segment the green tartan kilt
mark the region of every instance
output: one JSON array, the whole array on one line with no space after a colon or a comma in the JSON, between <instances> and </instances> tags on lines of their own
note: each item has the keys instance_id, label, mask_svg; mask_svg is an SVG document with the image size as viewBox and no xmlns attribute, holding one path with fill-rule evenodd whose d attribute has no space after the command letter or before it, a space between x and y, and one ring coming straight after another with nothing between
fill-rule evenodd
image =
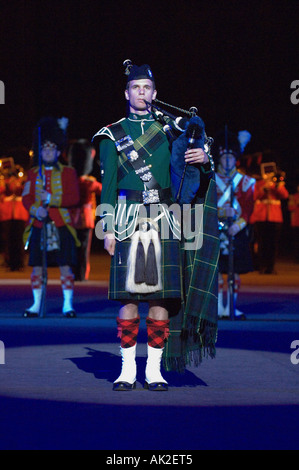
<instances>
[{"instance_id":1,"label":"green tartan kilt","mask_svg":"<svg viewBox=\"0 0 299 470\"><path fill-rule=\"evenodd\" d=\"M131 242L130 238L123 241L116 241L115 255L111 258L110 281L108 299L121 301L126 300L140 301L144 302L157 299L181 299L182 293L182 273L180 247L180 241L173 238L171 231L169 239L161 240L161 258L162 290L148 294L133 294L125 290L127 271L127 261Z\"/></svg>"}]
</instances>

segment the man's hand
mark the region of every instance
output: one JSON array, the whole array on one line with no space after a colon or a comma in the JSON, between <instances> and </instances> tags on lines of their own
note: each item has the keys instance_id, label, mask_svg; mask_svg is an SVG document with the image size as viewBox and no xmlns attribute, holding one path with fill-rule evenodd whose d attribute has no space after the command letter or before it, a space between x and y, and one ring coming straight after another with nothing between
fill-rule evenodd
<instances>
[{"instance_id":1,"label":"man's hand","mask_svg":"<svg viewBox=\"0 0 299 470\"><path fill-rule=\"evenodd\" d=\"M232 207L228 206L229 207L225 207L224 212L225 210L225 216L229 218L234 218L236 214L236 210Z\"/></svg>"},{"instance_id":2,"label":"man's hand","mask_svg":"<svg viewBox=\"0 0 299 470\"><path fill-rule=\"evenodd\" d=\"M44 203L49 204L51 198L51 194L46 191L47 190L42 190L41 193L41 201Z\"/></svg>"},{"instance_id":3,"label":"man's hand","mask_svg":"<svg viewBox=\"0 0 299 470\"><path fill-rule=\"evenodd\" d=\"M228 231L229 235L234 236L240 231L238 230L240 230L238 225L237 224L233 224L229 227Z\"/></svg>"},{"instance_id":4,"label":"man's hand","mask_svg":"<svg viewBox=\"0 0 299 470\"><path fill-rule=\"evenodd\" d=\"M185 152L185 162L189 164L205 164L209 162L209 160L208 156L204 151L203 149L199 148L193 148L195 149L190 149Z\"/></svg>"},{"instance_id":5,"label":"man's hand","mask_svg":"<svg viewBox=\"0 0 299 470\"><path fill-rule=\"evenodd\" d=\"M116 241L115 238L114 234L110 233L108 235L107 233L104 239L104 246L105 250L109 253L110 256L114 256L115 252Z\"/></svg>"},{"instance_id":6,"label":"man's hand","mask_svg":"<svg viewBox=\"0 0 299 470\"><path fill-rule=\"evenodd\" d=\"M43 220L47 218L48 214L48 210L45 208L41 206L37 209L36 214L36 216L38 220Z\"/></svg>"}]
</instances>

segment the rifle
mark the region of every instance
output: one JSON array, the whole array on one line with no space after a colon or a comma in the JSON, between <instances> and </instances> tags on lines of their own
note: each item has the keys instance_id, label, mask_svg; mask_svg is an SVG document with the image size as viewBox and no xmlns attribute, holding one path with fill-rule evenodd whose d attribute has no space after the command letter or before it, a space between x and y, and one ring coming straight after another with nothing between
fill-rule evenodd
<instances>
[{"instance_id":1,"label":"rifle","mask_svg":"<svg viewBox=\"0 0 299 470\"><path fill-rule=\"evenodd\" d=\"M47 233L46 218L42 222L41 240L42 260L42 287L41 300L39 312L39 317L42 318L45 316L46 310L46 293L48 277L47 268ZM39 175L43 183L43 187L45 190L45 175L43 175L42 168L41 144L41 129L39 126L38 131L38 136L39 158ZM43 204L43 208L47 206L47 204Z\"/></svg>"},{"instance_id":2,"label":"rifle","mask_svg":"<svg viewBox=\"0 0 299 470\"><path fill-rule=\"evenodd\" d=\"M235 288L235 283L234 260L234 237L229 233L229 229L232 225L234 221L234 217L228 217L228 234L227 232L229 243L228 268L228 296L229 312L230 320L235 320L236 307L235 302L235 294L234 296ZM233 209L234 202L234 189L233 178L230 178L229 185L230 183L230 204ZM225 143L227 159L228 160L228 129L226 124L225 129ZM229 170L228 161L227 162L227 176L229 176Z\"/></svg>"}]
</instances>

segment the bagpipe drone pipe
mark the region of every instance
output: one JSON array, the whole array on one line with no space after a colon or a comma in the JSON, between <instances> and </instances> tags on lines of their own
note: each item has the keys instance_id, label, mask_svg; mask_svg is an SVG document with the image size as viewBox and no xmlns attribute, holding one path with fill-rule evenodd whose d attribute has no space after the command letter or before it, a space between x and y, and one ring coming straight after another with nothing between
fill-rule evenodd
<instances>
[{"instance_id":1,"label":"bagpipe drone pipe","mask_svg":"<svg viewBox=\"0 0 299 470\"><path fill-rule=\"evenodd\" d=\"M190 117L190 119L186 129L172 144L171 165L171 184L172 192L176 202L182 205L185 204L190 204L194 199L200 187L200 169L198 165L187 164L184 157L186 150L193 148L200 148L205 149L206 138L205 129L205 125L202 119L197 116Z\"/></svg>"}]
</instances>

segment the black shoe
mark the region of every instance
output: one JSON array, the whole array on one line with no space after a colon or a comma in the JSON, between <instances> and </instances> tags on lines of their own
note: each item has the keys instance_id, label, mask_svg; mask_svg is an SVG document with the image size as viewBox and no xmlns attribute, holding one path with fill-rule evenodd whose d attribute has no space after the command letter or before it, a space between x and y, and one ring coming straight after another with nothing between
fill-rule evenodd
<instances>
[{"instance_id":1,"label":"black shoe","mask_svg":"<svg viewBox=\"0 0 299 470\"><path fill-rule=\"evenodd\" d=\"M235 316L235 320L243 321L247 321L245 320L247 319L245 314L243 312L241 315L237 315Z\"/></svg>"},{"instance_id":2,"label":"black shoe","mask_svg":"<svg viewBox=\"0 0 299 470\"><path fill-rule=\"evenodd\" d=\"M168 384L167 384L163 382L159 382L149 383L146 381L144 385L144 389L151 391L168 391Z\"/></svg>"},{"instance_id":3,"label":"black shoe","mask_svg":"<svg viewBox=\"0 0 299 470\"><path fill-rule=\"evenodd\" d=\"M127 382L118 382L113 384L113 391L131 391L135 389L136 389L136 382L132 384L131 384Z\"/></svg>"},{"instance_id":4,"label":"black shoe","mask_svg":"<svg viewBox=\"0 0 299 470\"><path fill-rule=\"evenodd\" d=\"M221 320L229 320L230 318L230 316L228 315L220 315L217 317Z\"/></svg>"},{"instance_id":5,"label":"black shoe","mask_svg":"<svg viewBox=\"0 0 299 470\"><path fill-rule=\"evenodd\" d=\"M270 268L265 270L265 274L269 274L270 276L270 274L277 275L277 271L273 269Z\"/></svg>"},{"instance_id":6,"label":"black shoe","mask_svg":"<svg viewBox=\"0 0 299 470\"><path fill-rule=\"evenodd\" d=\"M23 312L23 317L26 318L36 318L40 315L37 313L32 312L29 310L25 310L24 314Z\"/></svg>"},{"instance_id":7,"label":"black shoe","mask_svg":"<svg viewBox=\"0 0 299 470\"><path fill-rule=\"evenodd\" d=\"M74 310L70 310L72 311L69 311L65 313L62 314L67 318L76 318L76 312Z\"/></svg>"}]
</instances>

